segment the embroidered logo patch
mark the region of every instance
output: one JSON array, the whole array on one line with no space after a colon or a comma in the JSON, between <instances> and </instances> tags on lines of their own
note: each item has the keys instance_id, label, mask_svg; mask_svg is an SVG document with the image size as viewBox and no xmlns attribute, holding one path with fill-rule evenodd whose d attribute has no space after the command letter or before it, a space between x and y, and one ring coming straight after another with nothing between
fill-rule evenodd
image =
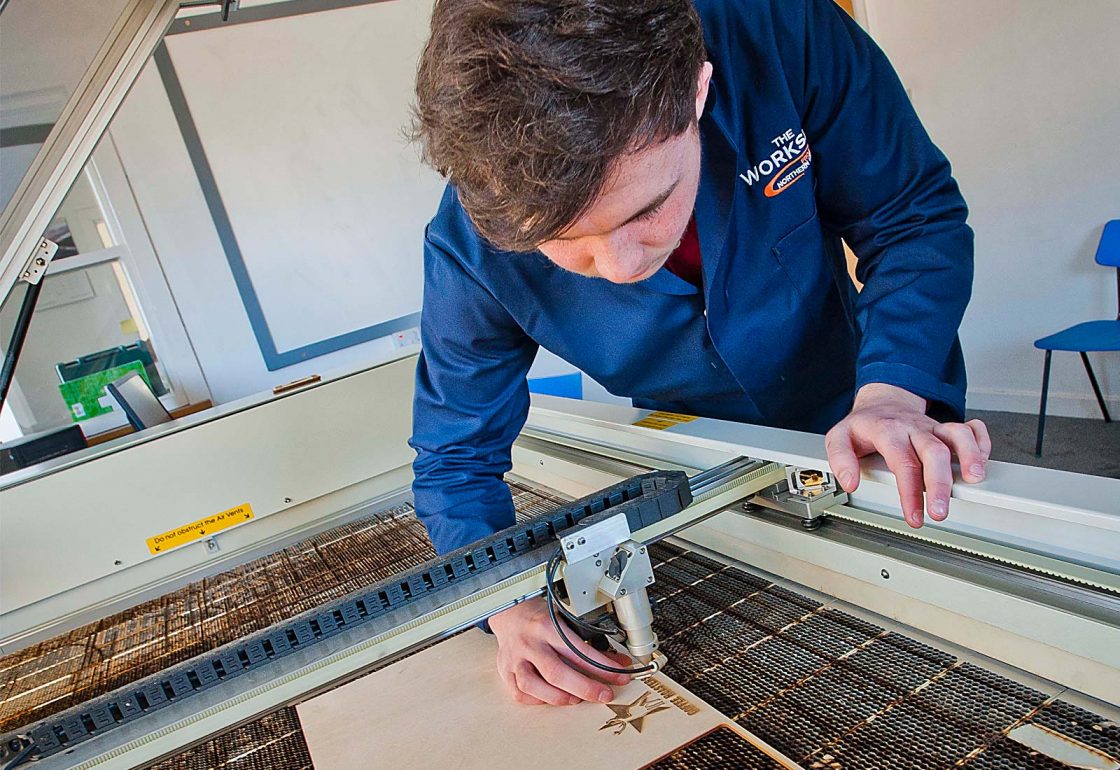
<instances>
[{"instance_id":1,"label":"embroidered logo patch","mask_svg":"<svg viewBox=\"0 0 1120 770\"><path fill-rule=\"evenodd\" d=\"M789 129L770 141L777 148L765 159L756 164L746 172L738 175L750 187L757 183L763 185L763 191L767 198L776 197L806 175L812 162L812 152L808 145L804 131L795 133L793 129Z\"/></svg>"}]
</instances>

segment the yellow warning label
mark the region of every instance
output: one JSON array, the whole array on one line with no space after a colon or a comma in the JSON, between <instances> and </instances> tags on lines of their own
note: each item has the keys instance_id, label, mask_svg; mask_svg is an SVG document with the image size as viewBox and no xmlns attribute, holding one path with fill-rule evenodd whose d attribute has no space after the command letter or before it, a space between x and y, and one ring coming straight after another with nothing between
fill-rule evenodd
<instances>
[{"instance_id":1,"label":"yellow warning label","mask_svg":"<svg viewBox=\"0 0 1120 770\"><path fill-rule=\"evenodd\" d=\"M253 515L250 504L246 503L236 507L152 537L146 541L151 554L161 553L190 542L204 538L252 519Z\"/></svg>"},{"instance_id":2,"label":"yellow warning label","mask_svg":"<svg viewBox=\"0 0 1120 770\"><path fill-rule=\"evenodd\" d=\"M660 411L655 411L644 418L634 423L635 426L644 427L659 430L663 430L684 423L688 423L699 418L689 415Z\"/></svg>"}]
</instances>

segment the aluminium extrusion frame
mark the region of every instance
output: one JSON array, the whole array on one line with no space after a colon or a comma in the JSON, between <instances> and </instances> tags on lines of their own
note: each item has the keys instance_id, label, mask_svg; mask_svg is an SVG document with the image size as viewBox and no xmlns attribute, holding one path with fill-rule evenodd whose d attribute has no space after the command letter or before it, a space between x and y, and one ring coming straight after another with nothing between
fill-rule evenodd
<instances>
[{"instance_id":1,"label":"aluminium extrusion frame","mask_svg":"<svg viewBox=\"0 0 1120 770\"><path fill-rule=\"evenodd\" d=\"M43 146L0 216L0 298L6 297L16 283L41 236L103 135L117 109L179 10L178 0L131 0L120 14L108 37L71 97Z\"/></svg>"}]
</instances>

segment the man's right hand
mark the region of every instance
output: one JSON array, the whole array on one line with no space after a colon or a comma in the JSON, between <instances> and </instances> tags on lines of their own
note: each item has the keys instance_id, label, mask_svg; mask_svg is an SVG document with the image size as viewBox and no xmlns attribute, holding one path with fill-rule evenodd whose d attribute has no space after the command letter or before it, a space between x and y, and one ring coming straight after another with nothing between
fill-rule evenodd
<instances>
[{"instance_id":1,"label":"man's right hand","mask_svg":"<svg viewBox=\"0 0 1120 770\"><path fill-rule=\"evenodd\" d=\"M630 681L630 675L612 673L596 669L582 661L566 646L553 627L544 598L538 598L515 606L491 617L488 622L498 642L497 665L498 671L511 697L519 703L531 705L574 705L583 701L607 703L614 697L609 684L622 685ZM585 643L573 632L566 629L570 640L582 645L581 652L602 664L616 667L633 665L632 661L615 659Z\"/></svg>"}]
</instances>

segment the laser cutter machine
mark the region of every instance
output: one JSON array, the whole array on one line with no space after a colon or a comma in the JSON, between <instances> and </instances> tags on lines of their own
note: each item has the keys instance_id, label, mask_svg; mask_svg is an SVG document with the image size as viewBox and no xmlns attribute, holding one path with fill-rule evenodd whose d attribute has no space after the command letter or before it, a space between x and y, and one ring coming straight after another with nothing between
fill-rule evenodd
<instances>
[{"instance_id":1,"label":"laser cutter machine","mask_svg":"<svg viewBox=\"0 0 1120 770\"><path fill-rule=\"evenodd\" d=\"M0 477L0 766L34 760L36 767L273 767L311 764L293 706L471 625L516 602L549 593L559 622L607 628L638 662L660 669L803 767L880 768L1119 767L1120 757L1120 481L993 462L983 484L954 486L949 520L912 531L901 518L894 479L881 463L867 462L859 490L848 496L834 486L820 436L537 396L507 477L519 516L512 529L438 559L411 512L409 435L415 354L401 356L287 392L244 399ZM130 0L116 32L0 221L0 292L38 279L52 254L39 237L144 61L179 8L173 1ZM372 394L382 406L375 427L353 418L353 406Z\"/></svg>"},{"instance_id":2,"label":"laser cutter machine","mask_svg":"<svg viewBox=\"0 0 1120 770\"><path fill-rule=\"evenodd\" d=\"M607 602L638 596L616 618L638 660L668 661L665 671L793 757L806 760L869 718L859 713L789 737L779 728L808 701L833 710L844 687L865 688L867 703L902 719L910 698L914 712L964 713L983 696L1016 706L982 731L969 721L912 718L913 729L947 729L965 738L949 767L976 750L1017 749L1008 731L1036 722L1115 757L1117 695L1120 691L1117 481L995 463L983 485L956 487L949 521L914 532L900 518L892 475L869 466L858 492L849 497L828 488L821 437L701 419L658 430L638 425L649 413L631 408L539 397L515 450L510 483L522 517L512 530L436 560L409 512L408 410L414 362L410 356L292 393L234 405L219 416L191 418L59 461L44 473L7 477L2 484L4 750L11 758L30 737L43 767L143 766L246 723L259 726L258 744L277 737L259 725L281 721L289 740L299 740L289 706L467 626L517 601L542 594L549 560L564 554L565 610L592 620ZM239 505L252 509L252 519L153 553L146 543L153 535ZM348 405L370 391L393 404L376 433L354 426ZM782 692L798 692L783 718L758 706ZM640 596L648 590L655 616L652 639ZM140 493L120 499L120 478L130 478Z\"/></svg>"}]
</instances>

